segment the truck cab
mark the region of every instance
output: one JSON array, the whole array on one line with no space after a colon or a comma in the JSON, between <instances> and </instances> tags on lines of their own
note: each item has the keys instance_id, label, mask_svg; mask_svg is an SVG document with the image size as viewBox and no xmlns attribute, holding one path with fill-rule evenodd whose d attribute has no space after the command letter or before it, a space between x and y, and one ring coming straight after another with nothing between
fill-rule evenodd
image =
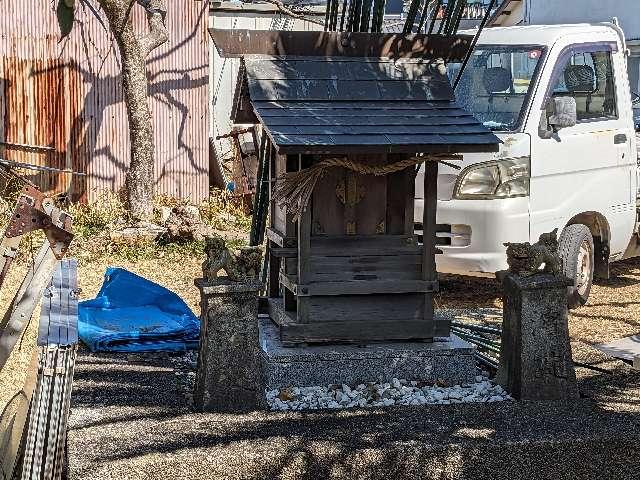
<instances>
[{"instance_id":1,"label":"truck cab","mask_svg":"<svg viewBox=\"0 0 640 480\"><path fill-rule=\"evenodd\" d=\"M459 170L441 164L438 179L438 242L443 253L437 257L438 272L489 277L507 268L504 242L536 242L541 234L557 229L565 274L576 281L568 296L570 307L586 303L594 276L608 277L608 263L635 254L636 237L637 156L633 109L626 64L626 48L621 30L614 24L582 24L578 25L528 26L485 29L456 87L456 100L499 137L502 143L498 152L490 154L465 154ZM416 179L415 229L421 230L423 196L421 170ZM455 79L461 67L451 63L448 67L451 78Z\"/></svg>"}]
</instances>

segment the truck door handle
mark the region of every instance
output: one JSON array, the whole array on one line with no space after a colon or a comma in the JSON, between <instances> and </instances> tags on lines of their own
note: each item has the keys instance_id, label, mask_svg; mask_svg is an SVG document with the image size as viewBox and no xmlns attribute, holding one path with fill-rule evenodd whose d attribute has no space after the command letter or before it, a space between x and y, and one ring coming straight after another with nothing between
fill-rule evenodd
<instances>
[{"instance_id":1,"label":"truck door handle","mask_svg":"<svg viewBox=\"0 0 640 480\"><path fill-rule=\"evenodd\" d=\"M624 144L627 142L627 138L626 134L615 134L614 137L614 144Z\"/></svg>"}]
</instances>

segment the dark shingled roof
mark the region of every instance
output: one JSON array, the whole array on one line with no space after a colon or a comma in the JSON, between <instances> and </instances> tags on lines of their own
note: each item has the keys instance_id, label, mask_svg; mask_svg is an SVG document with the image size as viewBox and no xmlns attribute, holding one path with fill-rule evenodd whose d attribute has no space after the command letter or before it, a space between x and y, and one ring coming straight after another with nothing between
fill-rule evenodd
<instances>
[{"instance_id":1,"label":"dark shingled roof","mask_svg":"<svg viewBox=\"0 0 640 480\"><path fill-rule=\"evenodd\" d=\"M472 116L457 105L443 64L430 61L335 57L274 57L245 59L242 64L234 106L234 117L237 123L261 122L280 153L361 153L365 152L398 153L495 151L500 140Z\"/></svg>"}]
</instances>

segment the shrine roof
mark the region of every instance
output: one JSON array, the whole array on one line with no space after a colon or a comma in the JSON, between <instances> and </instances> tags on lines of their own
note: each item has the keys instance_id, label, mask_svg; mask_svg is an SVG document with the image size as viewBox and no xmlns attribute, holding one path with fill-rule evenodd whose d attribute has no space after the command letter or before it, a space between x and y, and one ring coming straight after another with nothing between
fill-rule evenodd
<instances>
[{"instance_id":1,"label":"shrine roof","mask_svg":"<svg viewBox=\"0 0 640 480\"><path fill-rule=\"evenodd\" d=\"M378 153L415 153L496 151L500 142L496 136L456 103L443 63L416 59L394 61L384 58L323 57L261 57L243 59L234 104L233 117L237 123L261 123L272 141L280 153L308 153L329 154L373 152Z\"/></svg>"}]
</instances>

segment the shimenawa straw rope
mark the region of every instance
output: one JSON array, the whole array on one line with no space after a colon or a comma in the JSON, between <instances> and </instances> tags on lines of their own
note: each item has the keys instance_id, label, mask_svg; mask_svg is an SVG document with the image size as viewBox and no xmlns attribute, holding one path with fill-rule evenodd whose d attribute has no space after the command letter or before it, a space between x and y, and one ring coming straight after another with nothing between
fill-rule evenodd
<instances>
[{"instance_id":1,"label":"shimenawa straw rope","mask_svg":"<svg viewBox=\"0 0 640 480\"><path fill-rule=\"evenodd\" d=\"M286 207L288 213L292 214L294 219L298 219L307 206L316 184L324 175L329 168L342 167L361 174L379 176L386 175L403 170L408 167L420 164L427 161L460 160L462 156L449 154L436 154L432 155L411 157L388 165L371 165L359 163L343 157L326 158L308 168L295 172L284 173L276 179L273 198L279 205Z\"/></svg>"}]
</instances>

